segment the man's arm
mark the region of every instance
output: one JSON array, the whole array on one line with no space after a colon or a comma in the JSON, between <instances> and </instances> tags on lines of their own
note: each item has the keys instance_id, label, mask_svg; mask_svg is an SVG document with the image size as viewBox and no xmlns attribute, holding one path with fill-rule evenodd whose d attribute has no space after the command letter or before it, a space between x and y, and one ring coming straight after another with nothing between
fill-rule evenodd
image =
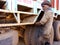
<instances>
[{"instance_id":1,"label":"man's arm","mask_svg":"<svg viewBox=\"0 0 60 45\"><path fill-rule=\"evenodd\" d=\"M35 23L37 25L43 25L49 21L49 18L50 20L53 15L53 13L51 12L47 12L47 14L46 12L40 21Z\"/></svg>"}]
</instances>

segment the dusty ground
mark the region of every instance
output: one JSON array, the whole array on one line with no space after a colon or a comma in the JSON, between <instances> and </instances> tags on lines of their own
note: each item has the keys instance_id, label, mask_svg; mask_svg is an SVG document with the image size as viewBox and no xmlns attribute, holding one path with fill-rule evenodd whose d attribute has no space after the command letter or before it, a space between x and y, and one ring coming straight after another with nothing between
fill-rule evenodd
<instances>
[{"instance_id":1,"label":"dusty ground","mask_svg":"<svg viewBox=\"0 0 60 45\"><path fill-rule=\"evenodd\" d=\"M21 37L18 45L25 45L23 41L24 41ZM60 45L60 41L54 41L54 44L52 45Z\"/></svg>"},{"instance_id":2,"label":"dusty ground","mask_svg":"<svg viewBox=\"0 0 60 45\"><path fill-rule=\"evenodd\" d=\"M55 41L53 45L60 45L60 41L56 42ZM20 41L19 45L24 45L24 43Z\"/></svg>"},{"instance_id":3,"label":"dusty ground","mask_svg":"<svg viewBox=\"0 0 60 45\"><path fill-rule=\"evenodd\" d=\"M60 41L54 41L54 44L52 45L60 45Z\"/></svg>"}]
</instances>

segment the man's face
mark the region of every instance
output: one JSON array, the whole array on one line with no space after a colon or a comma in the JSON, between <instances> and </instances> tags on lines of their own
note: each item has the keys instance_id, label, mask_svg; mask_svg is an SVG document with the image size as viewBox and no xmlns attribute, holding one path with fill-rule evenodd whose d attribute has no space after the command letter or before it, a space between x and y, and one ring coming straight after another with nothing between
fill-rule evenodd
<instances>
[{"instance_id":1,"label":"man's face","mask_svg":"<svg viewBox=\"0 0 60 45\"><path fill-rule=\"evenodd\" d=\"M42 5L43 10L45 10L49 8L49 6L47 5Z\"/></svg>"}]
</instances>

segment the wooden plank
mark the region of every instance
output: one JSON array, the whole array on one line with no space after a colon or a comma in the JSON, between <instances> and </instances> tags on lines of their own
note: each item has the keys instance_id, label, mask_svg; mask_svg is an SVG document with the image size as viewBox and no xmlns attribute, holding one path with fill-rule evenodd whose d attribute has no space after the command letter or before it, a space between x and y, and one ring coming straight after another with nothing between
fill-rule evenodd
<instances>
[{"instance_id":1,"label":"wooden plank","mask_svg":"<svg viewBox=\"0 0 60 45\"><path fill-rule=\"evenodd\" d=\"M12 26L16 26L20 24L14 23L10 24L0 24L0 27Z\"/></svg>"},{"instance_id":2,"label":"wooden plank","mask_svg":"<svg viewBox=\"0 0 60 45\"><path fill-rule=\"evenodd\" d=\"M20 25L29 25L34 24L34 22L30 23L32 22L28 23L20 23Z\"/></svg>"},{"instance_id":3,"label":"wooden plank","mask_svg":"<svg viewBox=\"0 0 60 45\"><path fill-rule=\"evenodd\" d=\"M17 17L18 23L20 23L20 14L18 12Z\"/></svg>"},{"instance_id":4,"label":"wooden plank","mask_svg":"<svg viewBox=\"0 0 60 45\"><path fill-rule=\"evenodd\" d=\"M28 12L24 12L20 11L20 13L32 15L38 15L33 13Z\"/></svg>"},{"instance_id":5,"label":"wooden plank","mask_svg":"<svg viewBox=\"0 0 60 45\"><path fill-rule=\"evenodd\" d=\"M38 15L33 13L28 12L16 11L12 11L0 9L0 12L11 13L20 13L32 15Z\"/></svg>"},{"instance_id":6,"label":"wooden plank","mask_svg":"<svg viewBox=\"0 0 60 45\"><path fill-rule=\"evenodd\" d=\"M4 27L11 26L15 26L26 25L30 25L35 23L19 23L21 24L15 23L11 23L13 24L0 24L0 27Z\"/></svg>"}]
</instances>

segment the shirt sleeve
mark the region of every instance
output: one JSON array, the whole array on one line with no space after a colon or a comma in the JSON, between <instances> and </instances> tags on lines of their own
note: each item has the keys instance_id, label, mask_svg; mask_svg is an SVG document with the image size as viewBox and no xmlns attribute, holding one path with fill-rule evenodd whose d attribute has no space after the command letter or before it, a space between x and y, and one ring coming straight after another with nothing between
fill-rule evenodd
<instances>
[{"instance_id":1,"label":"shirt sleeve","mask_svg":"<svg viewBox=\"0 0 60 45\"><path fill-rule=\"evenodd\" d=\"M50 18L54 15L53 14L52 12L46 12L40 21L41 24L43 25L49 21L49 19L52 19Z\"/></svg>"}]
</instances>

